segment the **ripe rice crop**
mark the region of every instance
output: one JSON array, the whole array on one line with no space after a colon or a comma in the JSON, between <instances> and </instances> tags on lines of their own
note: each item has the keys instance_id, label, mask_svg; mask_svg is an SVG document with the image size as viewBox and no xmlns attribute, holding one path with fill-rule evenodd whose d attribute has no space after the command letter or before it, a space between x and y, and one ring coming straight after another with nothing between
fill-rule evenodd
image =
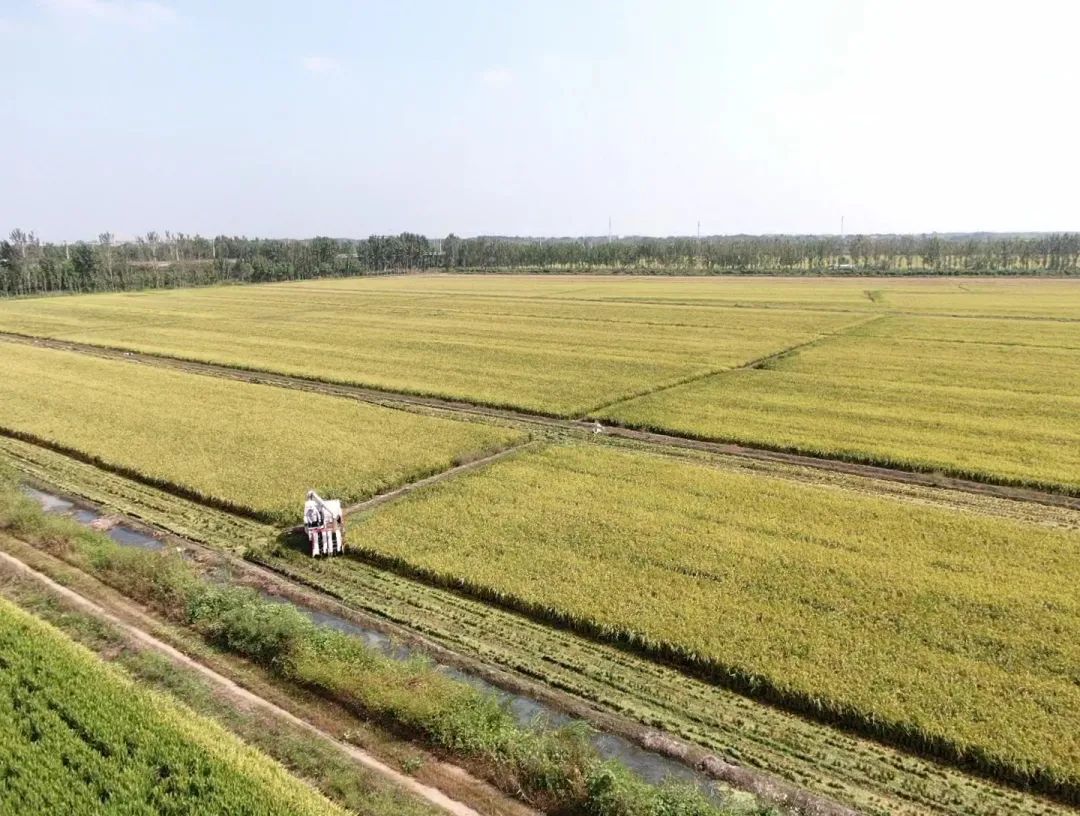
<instances>
[{"instance_id":1,"label":"ripe rice crop","mask_svg":"<svg viewBox=\"0 0 1080 816\"><path fill-rule=\"evenodd\" d=\"M273 537L273 529L120 477L32 444L0 438L0 475L5 458L28 475L57 487L63 494L83 496L113 511L131 515L211 546L229 546L239 540L252 544L247 557L299 582L328 593L357 610L379 614L463 654L528 677L629 717L651 729L661 729L750 767L758 768L850 805L868 816L1003 816L1074 816L1074 810L1029 792L1011 791L1003 804L1001 786L924 757L916 757L881 742L839 733L836 729L779 710L612 645L528 619L516 613L349 558L313 559L300 549L260 547L255 542ZM870 489L924 503L1016 518L1049 526L1080 527L1079 514L1059 508L904 486L900 484L816 473L834 485L864 492ZM713 465L746 472L738 460L709 459ZM788 479L810 475L781 468L769 472Z\"/></svg>"},{"instance_id":2,"label":"ripe rice crop","mask_svg":"<svg viewBox=\"0 0 1080 816\"><path fill-rule=\"evenodd\" d=\"M567 445L501 461L486 470L435 486L353 522L353 542L370 558L496 602L670 659L734 688L1016 781L1080 799L1080 596L1080 534L766 477L731 473L687 461L587 444Z\"/></svg>"},{"instance_id":3,"label":"ripe rice crop","mask_svg":"<svg viewBox=\"0 0 1080 816\"><path fill-rule=\"evenodd\" d=\"M446 291L462 279L396 278L391 281L367 279L37 299L0 303L0 330L51 337L324 380L562 415L577 415L602 404L748 362L859 320L859 315L792 308L754 309L592 299L590 289L578 296L548 299L530 278L510 279L521 296L484 295L485 281L465 277L479 292ZM617 296L624 283L610 279L608 296Z\"/></svg>"},{"instance_id":4,"label":"ripe rice crop","mask_svg":"<svg viewBox=\"0 0 1080 816\"><path fill-rule=\"evenodd\" d=\"M220 505L238 509L272 522L298 522L305 491L311 487L348 502L444 469L459 461L516 442L522 435L506 429L413 414L347 400L160 369L79 354L5 343L2 348L4 376L0 377L0 430L30 437Z\"/></svg>"},{"instance_id":5,"label":"ripe rice crop","mask_svg":"<svg viewBox=\"0 0 1080 816\"><path fill-rule=\"evenodd\" d=\"M49 814L112 812L130 814L238 814L324 816L345 813L259 751L249 747L224 729L160 695L141 688L50 626L0 599L0 801L0 810L6 813Z\"/></svg>"},{"instance_id":6,"label":"ripe rice crop","mask_svg":"<svg viewBox=\"0 0 1080 816\"><path fill-rule=\"evenodd\" d=\"M693 436L925 470L938 470L962 476L1071 492L1080 492L1080 322L888 317L869 323L796 351L761 368L728 372L610 407L600 415L630 426L670 431Z\"/></svg>"},{"instance_id":7,"label":"ripe rice crop","mask_svg":"<svg viewBox=\"0 0 1080 816\"><path fill-rule=\"evenodd\" d=\"M792 278L468 275L428 275L297 282L254 286L10 300L0 303L0 331L38 335L313 378L569 416L595 412L613 422L693 436L1068 491L1080 490L1076 383L1080 378L1080 280L904 278L802 279ZM817 341L761 368L730 370L810 341Z\"/></svg>"}]
</instances>

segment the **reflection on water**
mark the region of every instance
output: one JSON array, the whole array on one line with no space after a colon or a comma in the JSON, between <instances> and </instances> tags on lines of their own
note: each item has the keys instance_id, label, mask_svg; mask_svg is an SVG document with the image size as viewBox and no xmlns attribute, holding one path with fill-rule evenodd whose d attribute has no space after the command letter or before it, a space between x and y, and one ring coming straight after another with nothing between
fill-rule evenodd
<instances>
[{"instance_id":1,"label":"reflection on water","mask_svg":"<svg viewBox=\"0 0 1080 816\"><path fill-rule=\"evenodd\" d=\"M164 547L163 543L155 536L107 517L91 509L77 506L72 502L62 498L28 486L23 486L24 492L38 501L46 512L51 514L66 515L87 526L100 525L104 532L117 543L127 546L134 546L150 550L159 550Z\"/></svg>"}]
</instances>

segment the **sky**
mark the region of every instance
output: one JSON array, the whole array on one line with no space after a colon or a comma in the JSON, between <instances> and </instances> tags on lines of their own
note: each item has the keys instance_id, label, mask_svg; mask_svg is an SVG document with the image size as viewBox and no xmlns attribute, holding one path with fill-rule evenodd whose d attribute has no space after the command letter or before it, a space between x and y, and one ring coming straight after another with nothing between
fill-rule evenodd
<instances>
[{"instance_id":1,"label":"sky","mask_svg":"<svg viewBox=\"0 0 1080 816\"><path fill-rule=\"evenodd\" d=\"M409 230L429 235L602 235L652 235L701 234L838 232L843 215L847 232L1080 231L1080 62L1076 48L1080 3L1073 0L747 0L382 2L199 0L0 0L0 71L7 97L0 109L0 233L17 226L56 241L162 232L288 237L356 237Z\"/></svg>"}]
</instances>

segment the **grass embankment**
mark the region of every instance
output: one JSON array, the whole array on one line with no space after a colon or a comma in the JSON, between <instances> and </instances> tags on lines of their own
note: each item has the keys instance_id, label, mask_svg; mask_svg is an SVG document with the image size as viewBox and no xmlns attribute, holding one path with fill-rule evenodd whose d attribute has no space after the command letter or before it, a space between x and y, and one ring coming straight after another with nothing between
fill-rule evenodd
<instances>
[{"instance_id":1,"label":"grass embankment","mask_svg":"<svg viewBox=\"0 0 1080 816\"><path fill-rule=\"evenodd\" d=\"M661 456L580 444L551 447L442 484L353 522L350 541L371 560L680 664L745 693L1009 780L1080 802L1080 597L1078 534L758 476L737 474Z\"/></svg>"},{"instance_id":2,"label":"grass embankment","mask_svg":"<svg viewBox=\"0 0 1080 816\"><path fill-rule=\"evenodd\" d=\"M139 687L155 690L225 727L249 745L259 749L352 814L371 816L444 816L444 810L408 793L378 772L360 764L333 743L284 718L275 716L257 706L238 705L236 698L193 667L185 665L135 639L122 628L64 598L32 576L4 567L0 569L0 596L37 618L46 622L130 676ZM46 555L49 577L67 587L78 588L101 583L74 568ZM170 628L170 639L178 634L190 654L207 654L213 651L194 633L174 626ZM233 671L230 678L252 691L265 681L261 668L249 664L241 675ZM412 762L423 769L427 766L415 748L392 745L391 752L398 766ZM347 741L381 741L373 730L351 724ZM0 531L0 538L24 553L31 548ZM341 723L341 712L336 710L334 723ZM33 568L40 570L43 564L36 558ZM231 661L231 668L236 669L238 661Z\"/></svg>"},{"instance_id":3,"label":"grass embankment","mask_svg":"<svg viewBox=\"0 0 1080 816\"><path fill-rule=\"evenodd\" d=\"M627 426L820 456L931 472L938 471L965 478L1080 494L1080 322L928 317L889 317L853 329L754 369L727 372L607 408L598 416Z\"/></svg>"},{"instance_id":4,"label":"grass embankment","mask_svg":"<svg viewBox=\"0 0 1080 816\"><path fill-rule=\"evenodd\" d=\"M414 414L347 400L160 369L73 353L6 343L2 347L5 374L0 380L0 430L23 436L187 496L275 523L297 523L297 507L309 487L350 502L434 473L524 439L521 433L507 429Z\"/></svg>"},{"instance_id":5,"label":"grass embankment","mask_svg":"<svg viewBox=\"0 0 1080 816\"><path fill-rule=\"evenodd\" d=\"M165 697L142 688L49 625L0 598L0 783L0 813L14 813L237 814L327 816L345 813L260 752L248 746L216 724L185 709Z\"/></svg>"},{"instance_id":6,"label":"grass embankment","mask_svg":"<svg viewBox=\"0 0 1080 816\"><path fill-rule=\"evenodd\" d=\"M315 624L294 608L261 599L255 591L219 585L200 577L180 556L125 548L66 519L47 516L7 484L0 486L0 527L91 573L128 596L197 631L213 645L249 659L288 680L417 739L484 776L504 790L549 813L607 816L719 816L723 811L706 801L696 790L675 785L656 787L643 783L618 763L602 761L589 744L582 728L522 728L498 700L444 674L426 660L401 662L379 655L356 638Z\"/></svg>"}]
</instances>

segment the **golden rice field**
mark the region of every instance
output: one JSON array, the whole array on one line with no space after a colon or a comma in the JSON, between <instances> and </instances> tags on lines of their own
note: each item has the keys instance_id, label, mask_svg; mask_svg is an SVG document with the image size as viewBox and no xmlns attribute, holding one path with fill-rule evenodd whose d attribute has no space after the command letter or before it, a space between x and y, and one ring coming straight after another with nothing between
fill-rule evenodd
<instances>
[{"instance_id":1,"label":"golden rice field","mask_svg":"<svg viewBox=\"0 0 1080 816\"><path fill-rule=\"evenodd\" d=\"M26 814L247 814L310 816L341 816L345 813L260 751L250 747L218 725L136 684L52 627L0 599L0 769L0 812Z\"/></svg>"},{"instance_id":2,"label":"golden rice field","mask_svg":"<svg viewBox=\"0 0 1080 816\"><path fill-rule=\"evenodd\" d=\"M961 759L997 775L1075 792L1080 788L1080 534L775 478L734 473L685 460L584 443L558 445L498 462L481 472L441 483L353 522L350 540L371 557L551 621L557 621L693 667L730 686L906 744Z\"/></svg>"},{"instance_id":3,"label":"golden rice field","mask_svg":"<svg viewBox=\"0 0 1080 816\"><path fill-rule=\"evenodd\" d=\"M299 282L252 286L0 301L0 330L565 416L594 414L618 423L699 437L1076 492L1080 487L1080 281L1067 279L813 278L425 275ZM742 367L795 346L796 352L763 368Z\"/></svg>"},{"instance_id":4,"label":"golden rice field","mask_svg":"<svg viewBox=\"0 0 1080 816\"><path fill-rule=\"evenodd\" d=\"M447 297L461 297L571 304L636 305L755 308L812 309L868 313L907 312L968 316L1043 317L1058 319L1080 319L1080 281L1075 279L907 277L901 278L877 277L828 278L824 277L712 276L674 277L670 276L510 275L440 275L327 282L320 284L347 293L357 291Z\"/></svg>"},{"instance_id":5,"label":"golden rice field","mask_svg":"<svg viewBox=\"0 0 1080 816\"><path fill-rule=\"evenodd\" d=\"M67 352L2 342L3 375L0 379L0 430L29 437L221 505L240 509L272 521L295 524L306 489L313 488L349 502L450 467L457 462L520 441L521 434L507 429L413 414L337 398L195 375Z\"/></svg>"},{"instance_id":6,"label":"golden rice field","mask_svg":"<svg viewBox=\"0 0 1080 816\"><path fill-rule=\"evenodd\" d=\"M429 487L352 521L350 542L368 560L640 651L736 691L984 771L991 777L1080 800L1080 525L1048 526L895 496L866 494L849 485L712 467L706 455L674 459L600 438L555 442ZM0 301L0 332L44 337L563 416L596 415L611 424L1080 494L1080 281L1016 279L815 279L421 275ZM0 340L0 430L190 500L282 525L295 523L308 487L350 503L524 440L525 434L502 427L402 411L321 395ZM344 580L360 564L347 558L333 564Z\"/></svg>"},{"instance_id":7,"label":"golden rice field","mask_svg":"<svg viewBox=\"0 0 1080 816\"><path fill-rule=\"evenodd\" d=\"M1038 486L1066 492L1080 492L1080 322L898 316L882 318L797 350L760 368L728 372L612 406L599 414L617 423L707 438L924 470L937 470L968 477Z\"/></svg>"},{"instance_id":8,"label":"golden rice field","mask_svg":"<svg viewBox=\"0 0 1080 816\"><path fill-rule=\"evenodd\" d=\"M51 337L333 381L563 415L577 415L595 407L665 385L745 363L855 322L860 315L798 309L722 309L674 304L531 298L531 278L509 279L520 290L518 298L484 294L486 279L464 278L467 285L480 284L477 292L443 291L442 278L399 278L391 280L365 279L37 299L0 303L0 331Z\"/></svg>"}]
</instances>

